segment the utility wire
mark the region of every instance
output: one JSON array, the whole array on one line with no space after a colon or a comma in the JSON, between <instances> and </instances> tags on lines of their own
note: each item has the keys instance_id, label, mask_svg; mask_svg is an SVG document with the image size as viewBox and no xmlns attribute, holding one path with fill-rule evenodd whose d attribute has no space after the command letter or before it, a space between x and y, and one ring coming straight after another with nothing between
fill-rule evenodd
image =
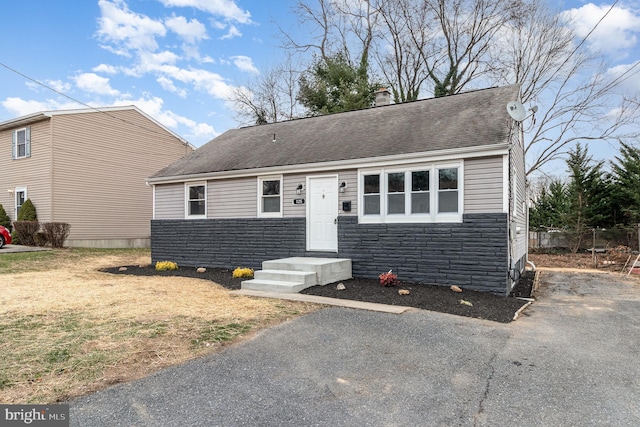
<instances>
[{"instance_id":1,"label":"utility wire","mask_svg":"<svg viewBox=\"0 0 640 427\"><path fill-rule=\"evenodd\" d=\"M129 121L125 119L113 115L108 112L92 106L55 89L50 86L35 79L5 64L0 61L0 66L1 66L19 75L24 78L41 86L57 94L95 111L104 114L113 119L115 119L133 126L158 135L164 135L163 133ZM185 145L190 144L180 137L177 138Z\"/></svg>"}]
</instances>

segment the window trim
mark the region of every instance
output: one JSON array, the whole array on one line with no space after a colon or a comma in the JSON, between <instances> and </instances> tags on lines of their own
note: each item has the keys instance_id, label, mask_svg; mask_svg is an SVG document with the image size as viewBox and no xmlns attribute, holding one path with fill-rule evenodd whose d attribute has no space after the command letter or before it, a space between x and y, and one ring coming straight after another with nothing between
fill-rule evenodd
<instances>
[{"instance_id":1,"label":"window trim","mask_svg":"<svg viewBox=\"0 0 640 427\"><path fill-rule=\"evenodd\" d=\"M184 211L185 219L202 219L207 218L208 204L208 189L206 181L198 181L196 182L185 182L184 187L184 198L185 202L184 207ZM190 188L198 186L204 186L204 214L191 215L189 209L190 197Z\"/></svg>"},{"instance_id":2,"label":"window trim","mask_svg":"<svg viewBox=\"0 0 640 427\"><path fill-rule=\"evenodd\" d=\"M283 218L283 195L284 191L283 182L283 175L269 175L265 176L259 176L257 180L257 218ZM262 202L263 196L262 192L263 188L263 181L280 181L279 206L279 212L262 212Z\"/></svg>"},{"instance_id":3,"label":"window trim","mask_svg":"<svg viewBox=\"0 0 640 427\"><path fill-rule=\"evenodd\" d=\"M15 160L27 158L31 157L31 136L30 127L23 127L25 128L16 129L12 131L12 159ZM22 131L26 132L25 133L25 156L19 156L18 149L18 139L17 134Z\"/></svg>"},{"instance_id":4,"label":"window trim","mask_svg":"<svg viewBox=\"0 0 640 427\"><path fill-rule=\"evenodd\" d=\"M28 196L27 187L15 187L14 192L14 220L17 221L19 208L23 205L18 206L18 194L22 192L23 194L24 192L24 201L28 200Z\"/></svg>"},{"instance_id":5,"label":"window trim","mask_svg":"<svg viewBox=\"0 0 640 427\"><path fill-rule=\"evenodd\" d=\"M460 160L451 162L414 164L405 166L395 166L365 169L358 169L358 223L461 223L464 210L464 162ZM458 171L458 212L452 212L438 213L439 175L437 171L456 167ZM429 213L411 213L412 185L412 172L429 171ZM405 210L404 214L388 214L388 174L405 172ZM364 214L364 176L380 174L380 214Z\"/></svg>"}]
</instances>

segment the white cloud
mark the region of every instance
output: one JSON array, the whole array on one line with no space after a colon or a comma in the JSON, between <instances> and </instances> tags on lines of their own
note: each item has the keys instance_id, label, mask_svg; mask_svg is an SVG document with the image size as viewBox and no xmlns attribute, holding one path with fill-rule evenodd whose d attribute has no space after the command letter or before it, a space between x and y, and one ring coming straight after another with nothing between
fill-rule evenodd
<instances>
[{"instance_id":1,"label":"white cloud","mask_svg":"<svg viewBox=\"0 0 640 427\"><path fill-rule=\"evenodd\" d=\"M209 38L206 31L206 27L196 19L189 21L184 17L180 16L174 16L165 20L166 26L175 33L184 39L187 43L194 44L201 40Z\"/></svg>"},{"instance_id":2,"label":"white cloud","mask_svg":"<svg viewBox=\"0 0 640 427\"><path fill-rule=\"evenodd\" d=\"M92 72L93 71L97 73L116 74L117 72L117 68L113 66L105 64L101 64L97 66L92 68Z\"/></svg>"},{"instance_id":3,"label":"white cloud","mask_svg":"<svg viewBox=\"0 0 640 427\"><path fill-rule=\"evenodd\" d=\"M30 100L26 100L16 97L9 97L2 101L2 106L10 113L18 117L43 111L73 109L85 108L87 107L76 102L68 101L62 102L50 99L42 101Z\"/></svg>"},{"instance_id":4,"label":"white cloud","mask_svg":"<svg viewBox=\"0 0 640 427\"><path fill-rule=\"evenodd\" d=\"M236 67L242 71L247 72L253 74L259 74L259 70L254 65L251 58L246 56L239 55L237 56L231 57Z\"/></svg>"},{"instance_id":5,"label":"white cloud","mask_svg":"<svg viewBox=\"0 0 640 427\"><path fill-rule=\"evenodd\" d=\"M240 37L243 35L242 34L235 25L231 25L228 30L227 34L224 35L220 37L220 40L224 40L231 39L235 37Z\"/></svg>"},{"instance_id":6,"label":"white cloud","mask_svg":"<svg viewBox=\"0 0 640 427\"><path fill-rule=\"evenodd\" d=\"M599 6L589 3L579 8L575 8L562 12L563 17L573 25L579 37L585 37L597 25L596 29L588 38L588 45L592 50L600 52L613 52L623 51L636 45L640 31L640 17L631 10L618 6L614 7L602 22L598 22L612 6L603 4Z\"/></svg>"},{"instance_id":7,"label":"white cloud","mask_svg":"<svg viewBox=\"0 0 640 427\"><path fill-rule=\"evenodd\" d=\"M100 95L118 96L121 93L110 86L110 82L108 78L102 77L94 73L82 73L73 78L78 88L88 92Z\"/></svg>"},{"instance_id":8,"label":"white cloud","mask_svg":"<svg viewBox=\"0 0 640 427\"><path fill-rule=\"evenodd\" d=\"M129 50L155 50L158 46L156 37L166 35L166 28L162 23L147 16L130 11L123 0L100 0L98 2L101 12L101 16L98 20L99 27L97 34L101 41L108 43L112 43L116 46L103 45L114 53L121 55L127 55Z\"/></svg>"},{"instance_id":9,"label":"white cloud","mask_svg":"<svg viewBox=\"0 0 640 427\"><path fill-rule=\"evenodd\" d=\"M175 93L182 98L185 98L187 94L187 90L177 88L172 80L165 76L161 76L156 79L163 89L170 92Z\"/></svg>"},{"instance_id":10,"label":"white cloud","mask_svg":"<svg viewBox=\"0 0 640 427\"><path fill-rule=\"evenodd\" d=\"M612 79L621 78L621 86L624 91L632 92L636 92L640 91L640 80L638 76L640 72L640 61L633 62L635 63L618 65L607 70L607 73Z\"/></svg>"},{"instance_id":11,"label":"white cloud","mask_svg":"<svg viewBox=\"0 0 640 427\"><path fill-rule=\"evenodd\" d=\"M211 14L215 16L219 16L231 21L235 21L241 23L246 24L251 22L250 16L251 16L249 12L240 8L234 0L159 0L165 7L192 7Z\"/></svg>"},{"instance_id":12,"label":"white cloud","mask_svg":"<svg viewBox=\"0 0 640 427\"><path fill-rule=\"evenodd\" d=\"M199 123L171 111L162 109L164 103L163 98L155 97L143 98L135 99L125 98L119 99L113 104L118 106L134 105L147 114L168 128L172 129L188 140L192 139L196 139L200 141L208 140L218 135L213 127L205 123ZM181 125L186 128L186 133L180 129Z\"/></svg>"}]
</instances>

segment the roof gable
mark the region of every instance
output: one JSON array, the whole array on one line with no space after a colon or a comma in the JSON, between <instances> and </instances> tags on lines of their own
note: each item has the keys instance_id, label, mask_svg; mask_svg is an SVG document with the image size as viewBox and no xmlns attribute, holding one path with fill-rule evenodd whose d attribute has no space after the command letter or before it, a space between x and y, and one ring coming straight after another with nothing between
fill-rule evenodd
<instances>
[{"instance_id":1,"label":"roof gable","mask_svg":"<svg viewBox=\"0 0 640 427\"><path fill-rule=\"evenodd\" d=\"M451 96L378 107L354 111L229 130L188 155L155 174L152 178L172 177L282 166L309 164L390 156L508 143L512 121L506 110L507 102L519 99L519 85L480 90Z\"/></svg>"}]
</instances>

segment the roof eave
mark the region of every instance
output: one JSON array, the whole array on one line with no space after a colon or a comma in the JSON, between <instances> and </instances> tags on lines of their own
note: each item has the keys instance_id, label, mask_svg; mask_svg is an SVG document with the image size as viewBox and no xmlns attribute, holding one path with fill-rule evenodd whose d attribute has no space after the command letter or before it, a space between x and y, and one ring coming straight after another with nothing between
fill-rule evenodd
<instances>
[{"instance_id":1,"label":"roof eave","mask_svg":"<svg viewBox=\"0 0 640 427\"><path fill-rule=\"evenodd\" d=\"M423 152L399 154L388 156L364 158L314 163L277 166L249 169L244 169L228 171L222 171L162 177L151 177L147 179L147 183L153 185L218 179L235 178L281 173L305 173L318 172L341 169L370 168L392 165L401 165L419 162L431 162L453 160L502 155L508 154L509 144L506 142L497 144L478 146Z\"/></svg>"},{"instance_id":2,"label":"roof eave","mask_svg":"<svg viewBox=\"0 0 640 427\"><path fill-rule=\"evenodd\" d=\"M5 121L0 123L0 130L4 130L24 126L29 125L29 124L49 119L51 117L43 112L39 112L24 116L23 116Z\"/></svg>"}]
</instances>

